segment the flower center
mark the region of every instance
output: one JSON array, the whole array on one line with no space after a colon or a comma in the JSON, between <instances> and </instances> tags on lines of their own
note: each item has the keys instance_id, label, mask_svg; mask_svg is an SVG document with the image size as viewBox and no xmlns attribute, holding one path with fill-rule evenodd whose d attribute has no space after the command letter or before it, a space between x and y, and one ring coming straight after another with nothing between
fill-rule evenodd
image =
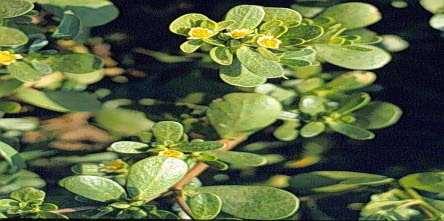
<instances>
[{"instance_id":1,"label":"flower center","mask_svg":"<svg viewBox=\"0 0 444 221\"><path fill-rule=\"evenodd\" d=\"M237 29L235 30L234 30L230 32L230 36L235 39L239 39L243 38L252 32L250 31L252 30L246 29Z\"/></svg>"},{"instance_id":2,"label":"flower center","mask_svg":"<svg viewBox=\"0 0 444 221\"><path fill-rule=\"evenodd\" d=\"M15 60L22 58L20 55L12 53L8 51L0 51L0 65L9 65L15 62L17 61Z\"/></svg>"},{"instance_id":3,"label":"flower center","mask_svg":"<svg viewBox=\"0 0 444 221\"><path fill-rule=\"evenodd\" d=\"M159 156L171 157L176 158L183 158L184 155L185 154L179 151L168 149L166 150L164 150L159 152Z\"/></svg>"},{"instance_id":4,"label":"flower center","mask_svg":"<svg viewBox=\"0 0 444 221\"><path fill-rule=\"evenodd\" d=\"M208 29L199 27L194 27L196 28L191 28L188 34L191 38L198 39L205 39L211 37L213 33L213 31Z\"/></svg>"},{"instance_id":5,"label":"flower center","mask_svg":"<svg viewBox=\"0 0 444 221\"><path fill-rule=\"evenodd\" d=\"M278 49L280 45L282 42L278 39L272 36L268 36L268 35L266 36L262 36L257 39L257 44L263 47L268 48L274 49Z\"/></svg>"}]
</instances>

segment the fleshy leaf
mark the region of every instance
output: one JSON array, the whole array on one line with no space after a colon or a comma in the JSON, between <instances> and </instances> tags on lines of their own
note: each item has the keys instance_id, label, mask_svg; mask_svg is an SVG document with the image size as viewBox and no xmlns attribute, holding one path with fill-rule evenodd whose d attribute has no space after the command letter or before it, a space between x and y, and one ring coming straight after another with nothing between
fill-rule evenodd
<instances>
[{"instance_id":1,"label":"fleshy leaf","mask_svg":"<svg viewBox=\"0 0 444 221\"><path fill-rule=\"evenodd\" d=\"M217 195L210 193L201 193L196 195L188 197L187 198L186 202L192 213L193 218L199 220L210 220L216 218L216 217L220 212L222 208L222 201Z\"/></svg>"},{"instance_id":2,"label":"fleshy leaf","mask_svg":"<svg viewBox=\"0 0 444 221\"><path fill-rule=\"evenodd\" d=\"M273 123L281 113L282 108L281 103L269 96L255 93L233 93L226 95L221 99L215 100L211 103L206 115L221 137L228 138L251 132L255 130L259 130Z\"/></svg>"},{"instance_id":3,"label":"fleshy leaf","mask_svg":"<svg viewBox=\"0 0 444 221\"><path fill-rule=\"evenodd\" d=\"M131 198L141 200L152 200L167 190L176 183L185 175L188 170L187 164L183 161L175 158L171 158L160 156L153 156L155 157L150 157L133 164L130 169L127 180L127 189Z\"/></svg>"},{"instance_id":4,"label":"fleshy leaf","mask_svg":"<svg viewBox=\"0 0 444 221\"><path fill-rule=\"evenodd\" d=\"M348 3L339 4L335 5L326 9L320 16L333 18L337 22L343 25L345 28L350 29L359 28L368 26L377 22L381 19L381 14L375 6L366 3L356 2L352 2Z\"/></svg>"},{"instance_id":5,"label":"fleshy leaf","mask_svg":"<svg viewBox=\"0 0 444 221\"><path fill-rule=\"evenodd\" d=\"M86 92L70 91L48 91L44 93L48 96L48 98L64 107L65 108L73 112L95 112L101 110L101 103L95 95Z\"/></svg>"},{"instance_id":6,"label":"fleshy leaf","mask_svg":"<svg viewBox=\"0 0 444 221\"><path fill-rule=\"evenodd\" d=\"M205 21L210 19L206 16L202 14L195 13L191 13L179 17L172 22L169 27L170 31L176 34L187 36L190 28L197 26L200 22Z\"/></svg>"},{"instance_id":7,"label":"fleshy leaf","mask_svg":"<svg viewBox=\"0 0 444 221\"><path fill-rule=\"evenodd\" d=\"M228 29L232 30L239 29L254 29L261 23L265 16L265 12L263 8L264 7L253 5L239 5L229 10L226 15L225 20L229 21L230 20L234 21L234 23L229 26Z\"/></svg>"},{"instance_id":8,"label":"fleshy leaf","mask_svg":"<svg viewBox=\"0 0 444 221\"><path fill-rule=\"evenodd\" d=\"M4 27L0 26L0 47L16 47L21 46L27 44L29 40L26 34L21 31L17 29L6 27Z\"/></svg>"},{"instance_id":9,"label":"fleshy leaf","mask_svg":"<svg viewBox=\"0 0 444 221\"><path fill-rule=\"evenodd\" d=\"M313 137L318 135L325 131L325 124L321 122L311 122L302 127L300 131L301 136L306 137Z\"/></svg>"},{"instance_id":10,"label":"fleshy leaf","mask_svg":"<svg viewBox=\"0 0 444 221\"><path fill-rule=\"evenodd\" d=\"M34 4L30 1L28 0L3 0L5 1L0 1L0 19L17 17L25 14L32 10L34 8Z\"/></svg>"},{"instance_id":11,"label":"fleshy leaf","mask_svg":"<svg viewBox=\"0 0 444 221\"><path fill-rule=\"evenodd\" d=\"M251 72L246 68L240 64L240 63L237 59L229 66L224 66L220 68L220 78L225 82L231 85L239 86L244 87L254 87L262 84L266 82L267 78L256 75Z\"/></svg>"},{"instance_id":12,"label":"fleshy leaf","mask_svg":"<svg viewBox=\"0 0 444 221\"><path fill-rule=\"evenodd\" d=\"M328 126L334 131L335 131L348 137L357 140L366 140L373 139L375 135L372 132L362 128L349 124L341 122L329 121L327 121Z\"/></svg>"},{"instance_id":13,"label":"fleshy leaf","mask_svg":"<svg viewBox=\"0 0 444 221\"><path fill-rule=\"evenodd\" d=\"M197 152L215 150L221 148L224 146L221 142L215 141L198 141L194 142L188 142L180 143L176 146L171 148L177 150L178 150L182 152Z\"/></svg>"},{"instance_id":14,"label":"fleshy leaf","mask_svg":"<svg viewBox=\"0 0 444 221\"><path fill-rule=\"evenodd\" d=\"M117 108L113 109L109 108L104 108L96 114L96 120L99 125L104 128L120 135L128 136L135 135L143 131L148 130L153 126L153 122L146 118L145 113L132 110Z\"/></svg>"},{"instance_id":15,"label":"fleshy leaf","mask_svg":"<svg viewBox=\"0 0 444 221\"><path fill-rule=\"evenodd\" d=\"M96 201L102 202L115 201L126 199L126 193L123 187L114 181L103 177L86 175L79 175L77 176L73 176L67 177L63 179L59 182L59 185L72 192L83 197Z\"/></svg>"},{"instance_id":16,"label":"fleshy leaf","mask_svg":"<svg viewBox=\"0 0 444 221\"><path fill-rule=\"evenodd\" d=\"M219 46L217 47L213 47L210 52L210 56L212 59L212 60L221 65L231 65L233 61L233 55L230 50L229 48Z\"/></svg>"},{"instance_id":17,"label":"fleshy leaf","mask_svg":"<svg viewBox=\"0 0 444 221\"><path fill-rule=\"evenodd\" d=\"M269 60L264 57L259 53L254 51L248 47L242 46L237 50L236 54L242 66L249 70L253 74L263 77L270 78L283 77L283 69L279 63Z\"/></svg>"},{"instance_id":18,"label":"fleshy leaf","mask_svg":"<svg viewBox=\"0 0 444 221\"><path fill-rule=\"evenodd\" d=\"M346 171L314 171L316 172L303 173L292 177L290 181L290 185L297 190L307 192L307 191L318 192L325 192L329 193L334 192L339 192L356 189L360 187L367 186L374 186L383 185L394 181L394 179L379 175L370 174L366 173L350 172Z\"/></svg>"},{"instance_id":19,"label":"fleshy leaf","mask_svg":"<svg viewBox=\"0 0 444 221\"><path fill-rule=\"evenodd\" d=\"M217 158L217 159L227 163L231 166L235 168L255 167L264 165L267 162L265 158L260 155L250 153L246 152L226 151L222 150L213 150L215 151L210 151L206 152L206 154L211 155Z\"/></svg>"},{"instance_id":20,"label":"fleshy leaf","mask_svg":"<svg viewBox=\"0 0 444 221\"><path fill-rule=\"evenodd\" d=\"M283 22L285 26L290 27L298 26L301 22L302 20L302 16L296 11L288 8L270 7L266 7L264 8L265 14L265 16L263 20L266 22L268 21L279 20Z\"/></svg>"},{"instance_id":21,"label":"fleshy leaf","mask_svg":"<svg viewBox=\"0 0 444 221\"><path fill-rule=\"evenodd\" d=\"M299 199L289 192L272 187L264 186L247 186L231 185L229 186L210 186L198 188L197 191L201 193L212 193L220 197L223 203L222 211L226 213L241 219L264 220L274 220L287 218L298 210L299 206Z\"/></svg>"},{"instance_id":22,"label":"fleshy leaf","mask_svg":"<svg viewBox=\"0 0 444 221\"><path fill-rule=\"evenodd\" d=\"M396 123L400 118L402 114L402 110L398 107L390 103L384 102L375 101L370 103L363 108L353 113L357 120L357 121L354 123L360 127L368 129L379 129L387 127L392 125Z\"/></svg>"},{"instance_id":23,"label":"fleshy leaf","mask_svg":"<svg viewBox=\"0 0 444 221\"><path fill-rule=\"evenodd\" d=\"M143 150L146 149L150 146L146 144L138 142L130 141L120 141L118 142L112 143L108 150L111 151L119 153L130 154L135 154L147 152Z\"/></svg>"},{"instance_id":24,"label":"fleshy leaf","mask_svg":"<svg viewBox=\"0 0 444 221\"><path fill-rule=\"evenodd\" d=\"M157 143L163 143L169 141L173 142L177 142L182 138L184 134L184 130L182 125L180 123L172 121L162 121L154 124L152 130L153 128L153 133L156 139Z\"/></svg>"},{"instance_id":25,"label":"fleshy leaf","mask_svg":"<svg viewBox=\"0 0 444 221\"><path fill-rule=\"evenodd\" d=\"M379 48L374 46L368 45L344 46L340 45L324 44L315 44L315 47L319 56L326 61L332 64L342 67L357 70L368 70L377 69L382 67L388 63L391 59L391 55Z\"/></svg>"},{"instance_id":26,"label":"fleshy leaf","mask_svg":"<svg viewBox=\"0 0 444 221\"><path fill-rule=\"evenodd\" d=\"M428 172L411 174L404 177L399 180L400 184L404 187L417 189L434 193L443 193L444 191L444 172L439 171L441 172Z\"/></svg>"},{"instance_id":27,"label":"fleshy leaf","mask_svg":"<svg viewBox=\"0 0 444 221\"><path fill-rule=\"evenodd\" d=\"M7 66L7 69L11 76L23 82L31 82L39 80L42 75L41 73L36 70L31 66L24 62L16 62L12 64Z\"/></svg>"},{"instance_id":28,"label":"fleshy leaf","mask_svg":"<svg viewBox=\"0 0 444 221\"><path fill-rule=\"evenodd\" d=\"M20 169L25 168L26 166L24 159L20 156L16 149L12 147L8 144L1 141L0 142L0 156L7 161L14 171Z\"/></svg>"}]
</instances>

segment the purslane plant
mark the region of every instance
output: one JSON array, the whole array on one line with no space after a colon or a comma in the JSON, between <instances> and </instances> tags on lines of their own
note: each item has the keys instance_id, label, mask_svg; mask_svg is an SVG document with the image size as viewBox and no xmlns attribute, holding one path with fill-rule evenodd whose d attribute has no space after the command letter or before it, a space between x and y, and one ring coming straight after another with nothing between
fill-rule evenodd
<instances>
[{"instance_id":1,"label":"purslane plant","mask_svg":"<svg viewBox=\"0 0 444 221\"><path fill-rule=\"evenodd\" d=\"M11 141L0 143L0 154L5 160L0 163L0 217L17 218L83 218L214 219L231 218L269 220L297 218L299 209L305 207L306 197L296 197L305 194L300 188L318 193L339 192L383 185L394 185L394 179L377 175L336 171L302 174L291 178L290 189L284 190L264 184L232 185L206 185L200 175L209 168L223 171L228 169L249 171L273 162L264 155L232 150L253 135L265 129L286 144L297 145L299 140L310 141L335 132L356 140L368 140L374 137L373 130L391 126L399 120L402 112L397 106L386 102L372 101L369 94L377 75L369 70L380 68L390 61L390 55L376 45L382 40L376 33L365 28L381 19L380 13L374 6L364 3L347 3L334 5L324 9L317 15L304 18L298 10L250 5L242 5L232 8L221 22L216 22L201 14L187 14L171 22L170 31L188 38L179 48L189 54L199 50L206 52L219 70L219 77L230 85L239 86L227 94L214 93L220 98L207 102L163 102L152 100L143 100L148 109L154 109L157 103L172 104L174 109L183 107L190 111L176 116L167 112L153 116L150 110L145 111L155 122L149 119L144 112L121 108L129 104L124 100L110 100L103 103L94 96L69 82L78 77L87 77L77 82L84 86L99 80L103 62L92 54L49 51L44 50L52 39L62 38L86 41L91 28L113 20L118 12L111 2L104 0L36 0L42 11L52 14L57 28L27 23L24 28L22 22L34 5L27 0L0 1L1 28L10 33L0 38L0 46L5 49L0 55L3 73L0 83L5 96L58 112L91 112L97 125L113 135L113 140L124 140L111 143L106 151L95 153L72 153L26 148L20 153L10 145ZM415 217L442 218L442 205L437 201L429 201L441 192L442 176L440 172L412 175L400 180L396 189L374 196L361 212L362 219L405 219ZM44 193L33 188L43 188L47 183L31 170L71 168L73 175L55 180L63 190L61 204L71 200L82 206L62 209L52 204L43 203ZM37 90L36 81L55 73L63 74L62 83L43 91ZM42 42L43 47L31 48L28 42L36 28ZM327 63L353 71L323 71L322 63ZM34 130L38 125L29 121L24 122L27 130ZM434 196L421 197L416 191L432 192ZM11 131L11 122L3 123L0 128ZM21 40L13 45L6 42ZM10 38L14 33L20 37Z\"/></svg>"}]
</instances>

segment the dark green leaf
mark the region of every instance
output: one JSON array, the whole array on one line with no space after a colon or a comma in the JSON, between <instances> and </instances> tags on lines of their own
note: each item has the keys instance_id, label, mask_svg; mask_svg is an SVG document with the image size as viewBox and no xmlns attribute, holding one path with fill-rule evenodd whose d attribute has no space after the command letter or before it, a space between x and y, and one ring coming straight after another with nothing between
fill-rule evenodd
<instances>
[{"instance_id":1,"label":"dark green leaf","mask_svg":"<svg viewBox=\"0 0 444 221\"><path fill-rule=\"evenodd\" d=\"M145 113L132 110L118 108L114 109L108 108L104 108L96 114L96 120L99 125L104 128L120 135L129 136L138 134L143 131L149 130L152 126L153 122L146 118Z\"/></svg>"},{"instance_id":2,"label":"dark green leaf","mask_svg":"<svg viewBox=\"0 0 444 221\"><path fill-rule=\"evenodd\" d=\"M46 91L45 93L48 97L48 98L64 107L69 110L75 112L95 112L101 110L101 104L95 95L86 92L70 91Z\"/></svg>"}]
</instances>

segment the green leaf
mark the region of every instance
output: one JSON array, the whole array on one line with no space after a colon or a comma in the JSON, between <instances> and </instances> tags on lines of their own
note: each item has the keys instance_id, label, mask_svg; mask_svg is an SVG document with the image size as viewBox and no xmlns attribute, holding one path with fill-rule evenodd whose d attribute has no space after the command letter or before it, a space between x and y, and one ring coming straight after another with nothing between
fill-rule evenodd
<instances>
[{"instance_id":1,"label":"green leaf","mask_svg":"<svg viewBox=\"0 0 444 221\"><path fill-rule=\"evenodd\" d=\"M201 47L203 43L201 40L190 40L186 41L180 45L180 48L183 52L188 53L193 53Z\"/></svg>"},{"instance_id":2,"label":"green leaf","mask_svg":"<svg viewBox=\"0 0 444 221\"><path fill-rule=\"evenodd\" d=\"M359 70L369 70L376 69L380 68L388 63L391 59L391 55L379 48L374 46L368 45L344 46L340 45L324 44L315 44L315 48L319 56L326 61L332 64L342 67L350 69Z\"/></svg>"},{"instance_id":3,"label":"green leaf","mask_svg":"<svg viewBox=\"0 0 444 221\"><path fill-rule=\"evenodd\" d=\"M217 216L220 212L222 208L222 201L217 195L210 193L201 193L196 195L187 197L187 198L186 202L192 213L193 214L191 214L194 219L201 220L210 220L216 218Z\"/></svg>"},{"instance_id":4,"label":"green leaf","mask_svg":"<svg viewBox=\"0 0 444 221\"><path fill-rule=\"evenodd\" d=\"M26 166L25 161L19 154L16 149L15 149L6 143L0 141L0 155L3 159L7 161L14 171L20 169L25 168Z\"/></svg>"},{"instance_id":5,"label":"green leaf","mask_svg":"<svg viewBox=\"0 0 444 221\"><path fill-rule=\"evenodd\" d=\"M306 42L314 40L320 37L324 34L324 29L320 26L312 24L313 25L304 24L291 28L289 28L287 32L280 38L282 40L282 44L285 45L298 45L304 42Z\"/></svg>"},{"instance_id":6,"label":"green leaf","mask_svg":"<svg viewBox=\"0 0 444 221\"><path fill-rule=\"evenodd\" d=\"M411 174L404 177L399 180L399 182L403 187L408 188L413 188L419 190L426 191L434 193L443 193L444 191L444 172L440 171L438 172L428 172Z\"/></svg>"},{"instance_id":7,"label":"green leaf","mask_svg":"<svg viewBox=\"0 0 444 221\"><path fill-rule=\"evenodd\" d=\"M284 123L273 132L273 136L274 136L278 139L284 141L290 141L294 140L298 137L299 133L300 132L296 129L299 127L299 123L295 121L285 121Z\"/></svg>"},{"instance_id":8,"label":"green leaf","mask_svg":"<svg viewBox=\"0 0 444 221\"><path fill-rule=\"evenodd\" d=\"M231 167L238 168L254 167L261 166L265 164L266 164L266 158L265 158L260 155L245 152L227 151L221 150L216 150L212 151L209 151L205 153L207 154L216 157L217 159L225 162L229 164L230 164Z\"/></svg>"},{"instance_id":9,"label":"green leaf","mask_svg":"<svg viewBox=\"0 0 444 221\"><path fill-rule=\"evenodd\" d=\"M172 121L162 121L154 124L152 129L153 131L154 137L156 138L156 142L161 144L170 141L174 143L180 141L184 134L184 129L182 125L180 123Z\"/></svg>"},{"instance_id":10,"label":"green leaf","mask_svg":"<svg viewBox=\"0 0 444 221\"><path fill-rule=\"evenodd\" d=\"M105 0L37 0L36 2L42 5L44 9L56 15L60 18L62 18L64 12L70 10L74 12L81 20L81 24L86 27L94 27L103 25L108 23L118 17L119 13L118 9L114 5L111 1Z\"/></svg>"},{"instance_id":11,"label":"green leaf","mask_svg":"<svg viewBox=\"0 0 444 221\"><path fill-rule=\"evenodd\" d=\"M81 30L81 19L76 16L73 11L65 11L62 19L57 29L53 34L52 37L57 38L69 38L74 39L80 34Z\"/></svg>"},{"instance_id":12,"label":"green leaf","mask_svg":"<svg viewBox=\"0 0 444 221\"><path fill-rule=\"evenodd\" d=\"M444 1L440 0L420 0L420 4L427 10L435 14L444 12Z\"/></svg>"},{"instance_id":13,"label":"green leaf","mask_svg":"<svg viewBox=\"0 0 444 221\"><path fill-rule=\"evenodd\" d=\"M132 199L143 200L149 201L157 197L179 181L188 171L188 165L183 161L178 159L159 156L153 156L155 157L150 157L143 160L139 161L131 166L127 179L127 191Z\"/></svg>"},{"instance_id":14,"label":"green leaf","mask_svg":"<svg viewBox=\"0 0 444 221\"><path fill-rule=\"evenodd\" d=\"M375 101L377 102L372 102L363 108L353 113L353 114L357 120L355 124L362 128L369 129L379 129L387 127L397 123L400 118L402 114L402 110L398 107L390 103Z\"/></svg>"},{"instance_id":15,"label":"green leaf","mask_svg":"<svg viewBox=\"0 0 444 221\"><path fill-rule=\"evenodd\" d=\"M437 14L432 17L429 22L430 26L438 30L444 31L444 12L443 13L441 14ZM443 12L444 10L443 8Z\"/></svg>"},{"instance_id":16,"label":"green leaf","mask_svg":"<svg viewBox=\"0 0 444 221\"><path fill-rule=\"evenodd\" d=\"M73 176L67 177L59 181L59 185L73 193L92 200L102 202L116 201L126 199L126 193L124 188L114 181L106 178L97 176L82 175Z\"/></svg>"},{"instance_id":17,"label":"green leaf","mask_svg":"<svg viewBox=\"0 0 444 221\"><path fill-rule=\"evenodd\" d=\"M366 173L350 172L346 171L314 171L316 172L305 173L296 175L291 178L290 182L290 186L300 191L308 192L306 191L331 193L334 192L341 192L356 189L361 187L370 186L375 186L384 185L390 183L394 181L394 179L379 175L370 174Z\"/></svg>"},{"instance_id":18,"label":"green leaf","mask_svg":"<svg viewBox=\"0 0 444 221\"><path fill-rule=\"evenodd\" d=\"M9 113L16 113L20 112L21 108L21 106L20 104L16 102L6 101L0 101L0 112ZM4 119L0 119L0 121L2 120Z\"/></svg>"},{"instance_id":19,"label":"green leaf","mask_svg":"<svg viewBox=\"0 0 444 221\"><path fill-rule=\"evenodd\" d=\"M46 91L45 93L48 97L48 98L64 107L65 108L73 112L95 112L101 110L101 103L94 94L91 94L87 92L69 91Z\"/></svg>"},{"instance_id":20,"label":"green leaf","mask_svg":"<svg viewBox=\"0 0 444 221\"><path fill-rule=\"evenodd\" d=\"M54 71L58 71L66 73L79 74L86 74L102 69L103 63L101 59L92 54L78 53L80 54L64 54L52 56L41 62L47 63Z\"/></svg>"},{"instance_id":21,"label":"green leaf","mask_svg":"<svg viewBox=\"0 0 444 221\"><path fill-rule=\"evenodd\" d=\"M35 204L39 205L43 203L46 195L44 191L31 187L26 187L19 190L15 191L10 194L10 198L11 198L20 202L23 202Z\"/></svg>"},{"instance_id":22,"label":"green leaf","mask_svg":"<svg viewBox=\"0 0 444 221\"><path fill-rule=\"evenodd\" d=\"M339 109L335 110L335 112L339 113L342 115L346 115L362 108L367 105L370 101L371 99L369 94L365 93L358 93L346 98L341 104Z\"/></svg>"},{"instance_id":23,"label":"green leaf","mask_svg":"<svg viewBox=\"0 0 444 221\"><path fill-rule=\"evenodd\" d=\"M7 69L11 76L23 82L31 82L39 80L42 75L41 73L36 70L31 66L24 62L16 62L9 65L8 64Z\"/></svg>"},{"instance_id":24,"label":"green leaf","mask_svg":"<svg viewBox=\"0 0 444 221\"><path fill-rule=\"evenodd\" d=\"M329 82L325 85L326 87L341 91L348 91L358 89L372 84L376 79L376 74L372 72L366 71L351 71L340 75Z\"/></svg>"},{"instance_id":25,"label":"green leaf","mask_svg":"<svg viewBox=\"0 0 444 221\"><path fill-rule=\"evenodd\" d=\"M228 29L232 30L239 29L255 29L261 23L265 16L265 12L263 8L264 7L253 5L239 5L229 10L226 15L225 18L226 22L227 21L231 20L235 22L229 26Z\"/></svg>"},{"instance_id":26,"label":"green leaf","mask_svg":"<svg viewBox=\"0 0 444 221\"><path fill-rule=\"evenodd\" d=\"M8 80L1 80L0 83L0 97L2 97L7 96L11 94L23 84L22 82L15 79L12 79Z\"/></svg>"},{"instance_id":27,"label":"green leaf","mask_svg":"<svg viewBox=\"0 0 444 221\"><path fill-rule=\"evenodd\" d=\"M36 118L3 118L1 119L0 120L0 128L7 130L11 130L28 131L33 130L38 128L39 124L39 120Z\"/></svg>"},{"instance_id":28,"label":"green leaf","mask_svg":"<svg viewBox=\"0 0 444 221\"><path fill-rule=\"evenodd\" d=\"M333 18L336 22L342 24L345 28L350 29L359 28L368 26L377 22L382 18L380 13L376 7L372 5L366 3L354 2L348 3L338 4L328 8L320 14L320 16Z\"/></svg>"},{"instance_id":29,"label":"green leaf","mask_svg":"<svg viewBox=\"0 0 444 221\"><path fill-rule=\"evenodd\" d=\"M117 134L125 136L129 136L136 135L143 131L149 130L152 126L153 122L146 118L145 113L132 110L117 108L113 109L109 108L104 108L96 114L95 118L98 124L102 127Z\"/></svg>"},{"instance_id":30,"label":"green leaf","mask_svg":"<svg viewBox=\"0 0 444 221\"><path fill-rule=\"evenodd\" d=\"M217 131L221 137L227 138L234 137L257 130L259 130L273 123L277 119L281 112L282 108L281 103L269 96L255 93L232 93L227 95L226 95L221 99L214 100L210 105L207 111L207 116L210 122Z\"/></svg>"},{"instance_id":31,"label":"green leaf","mask_svg":"<svg viewBox=\"0 0 444 221\"><path fill-rule=\"evenodd\" d=\"M375 135L372 132L356 126L341 122L329 121L327 121L328 126L334 131L335 131L348 137L357 140L366 140L373 139Z\"/></svg>"},{"instance_id":32,"label":"green leaf","mask_svg":"<svg viewBox=\"0 0 444 221\"><path fill-rule=\"evenodd\" d=\"M212 193L220 197L223 203L222 211L241 219L264 220L274 220L287 218L298 210L299 206L299 199L289 192L272 187L264 186L247 186L232 185L228 186L210 186L198 188L197 191L203 193Z\"/></svg>"},{"instance_id":33,"label":"green leaf","mask_svg":"<svg viewBox=\"0 0 444 221\"><path fill-rule=\"evenodd\" d=\"M267 22L269 21L278 20L283 22L285 26L289 27L288 28L292 27L297 26L301 23L302 19L302 16L297 11L290 9L286 8L270 7L265 7L264 9L265 13L265 17L264 17L263 21Z\"/></svg>"},{"instance_id":34,"label":"green leaf","mask_svg":"<svg viewBox=\"0 0 444 221\"><path fill-rule=\"evenodd\" d=\"M31 88L20 88L14 95L15 97L21 101L27 103L40 107L51 110L61 112L68 112L69 110L48 98L45 93Z\"/></svg>"},{"instance_id":35,"label":"green leaf","mask_svg":"<svg viewBox=\"0 0 444 221\"><path fill-rule=\"evenodd\" d=\"M11 18L20 16L25 14L32 10L34 8L34 4L31 1L27 0L8 0L6 1L0 1L0 19Z\"/></svg>"},{"instance_id":36,"label":"green leaf","mask_svg":"<svg viewBox=\"0 0 444 221\"><path fill-rule=\"evenodd\" d=\"M326 111L326 109L324 105L325 101L326 100L322 97L320 97L312 95L306 95L308 96L303 96L299 102L299 108L301 112L308 114L312 116L315 116L321 113Z\"/></svg>"},{"instance_id":37,"label":"green leaf","mask_svg":"<svg viewBox=\"0 0 444 221\"><path fill-rule=\"evenodd\" d=\"M311 122L307 124L300 130L301 137L302 136L307 138L309 137L313 137L318 135L325 131L325 124L321 122Z\"/></svg>"},{"instance_id":38,"label":"green leaf","mask_svg":"<svg viewBox=\"0 0 444 221\"><path fill-rule=\"evenodd\" d=\"M283 77L284 71L280 64L276 62L268 60L259 53L256 52L247 47L243 46L236 50L237 57L242 65L244 67L254 74L259 76L268 78L272 78Z\"/></svg>"},{"instance_id":39,"label":"green leaf","mask_svg":"<svg viewBox=\"0 0 444 221\"><path fill-rule=\"evenodd\" d=\"M21 46L27 44L29 40L26 34L21 31L17 29L6 27L4 27L0 26L0 47L16 47Z\"/></svg>"},{"instance_id":40,"label":"green leaf","mask_svg":"<svg viewBox=\"0 0 444 221\"><path fill-rule=\"evenodd\" d=\"M4 217L1 216L2 215L1 213L3 212L7 213L6 212L12 208L17 208L19 203L15 200L11 199L0 199L0 213L0 218L7 218L6 216Z\"/></svg>"},{"instance_id":41,"label":"green leaf","mask_svg":"<svg viewBox=\"0 0 444 221\"><path fill-rule=\"evenodd\" d=\"M236 54L241 64L247 69L254 74L262 77L271 78L283 77L283 69L279 63L269 60L264 57L260 54L245 46L241 46L236 52Z\"/></svg>"},{"instance_id":42,"label":"green leaf","mask_svg":"<svg viewBox=\"0 0 444 221\"><path fill-rule=\"evenodd\" d=\"M188 36L189 29L190 29L197 26L203 21L211 20L208 17L202 14L195 13L191 13L179 17L172 22L169 27L170 31L176 34L181 35Z\"/></svg>"},{"instance_id":43,"label":"green leaf","mask_svg":"<svg viewBox=\"0 0 444 221\"><path fill-rule=\"evenodd\" d=\"M231 65L233 61L233 55L230 50L229 48L225 47L217 46L219 47L213 47L210 51L210 56L213 61L221 65Z\"/></svg>"},{"instance_id":44,"label":"green leaf","mask_svg":"<svg viewBox=\"0 0 444 221\"><path fill-rule=\"evenodd\" d=\"M361 28L357 29L354 29L345 31L341 34L343 34L347 36L357 36L360 38L356 40L353 40L353 43L358 44L374 44L378 43L382 41L382 38L377 35L377 33L372 31L365 28Z\"/></svg>"},{"instance_id":45,"label":"green leaf","mask_svg":"<svg viewBox=\"0 0 444 221\"><path fill-rule=\"evenodd\" d=\"M220 71L219 75L222 80L227 83L231 85L245 87L255 87L264 83L267 81L267 78L256 75L251 72L246 68L240 64L239 60L236 59L230 66L224 66L220 68Z\"/></svg>"},{"instance_id":46,"label":"green leaf","mask_svg":"<svg viewBox=\"0 0 444 221\"><path fill-rule=\"evenodd\" d=\"M146 149L150 146L144 143L129 141L118 141L120 142L115 142L111 144L111 145L108 149L108 151L111 151L119 153L130 154L135 154L142 153L146 152Z\"/></svg>"},{"instance_id":47,"label":"green leaf","mask_svg":"<svg viewBox=\"0 0 444 221\"><path fill-rule=\"evenodd\" d=\"M215 150L221 148L224 146L221 142L215 141L197 141L193 142L188 142L180 143L176 146L172 147L172 149L178 150L182 152L197 152Z\"/></svg>"}]
</instances>

